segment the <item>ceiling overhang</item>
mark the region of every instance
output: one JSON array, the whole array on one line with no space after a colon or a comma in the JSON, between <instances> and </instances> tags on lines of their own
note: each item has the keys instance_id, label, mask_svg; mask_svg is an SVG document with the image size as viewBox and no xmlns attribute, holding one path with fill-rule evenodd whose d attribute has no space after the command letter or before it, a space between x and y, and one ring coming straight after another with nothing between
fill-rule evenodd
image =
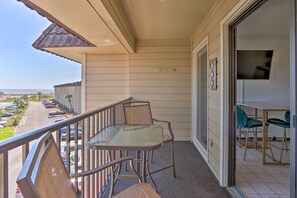
<instances>
[{"instance_id":1,"label":"ceiling overhang","mask_svg":"<svg viewBox=\"0 0 297 198\"><path fill-rule=\"evenodd\" d=\"M61 47L67 51L61 54L61 49L56 49L60 47L50 48L43 48L43 50L55 53L59 52L59 55L77 61L80 54L90 53L99 54L120 54L133 53L135 49L135 40L133 32L130 32L131 28L127 27L129 23L124 23L123 19L118 19L123 17L120 10L117 6L116 2L112 0L105 0L103 5L102 1L94 0L89 0L85 1L77 0L53 0L49 1L45 0L21 0L24 4L33 9L53 22L62 27L70 33L93 45L93 47L89 47L73 49L75 46ZM70 54L72 53L79 53L77 54ZM108 7L109 11L105 8Z\"/></svg>"},{"instance_id":2,"label":"ceiling overhang","mask_svg":"<svg viewBox=\"0 0 297 198\"><path fill-rule=\"evenodd\" d=\"M198 27L211 9L216 4L217 0L143 0L52 0L20 0L29 7L46 17L69 32L84 41L93 45L88 47L63 46L57 47L45 47L41 49L75 60L81 60L81 54L123 54L134 53L136 50L136 42L151 41L162 41L190 40L197 27Z\"/></svg>"}]
</instances>

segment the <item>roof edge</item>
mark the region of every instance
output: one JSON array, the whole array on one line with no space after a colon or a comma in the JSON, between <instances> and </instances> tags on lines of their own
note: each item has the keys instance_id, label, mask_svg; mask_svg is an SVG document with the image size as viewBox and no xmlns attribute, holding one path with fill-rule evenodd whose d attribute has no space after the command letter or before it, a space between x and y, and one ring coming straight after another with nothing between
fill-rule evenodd
<instances>
[{"instance_id":1,"label":"roof edge","mask_svg":"<svg viewBox=\"0 0 297 198\"><path fill-rule=\"evenodd\" d=\"M82 40L90 45L90 47L96 47L96 45L95 45L87 40L87 39L82 36L68 27L53 16L44 10L34 4L28 0L16 0L23 3L24 3L24 5L31 9L35 11L40 15L46 18L53 23L58 25L59 26L63 28L70 33L76 36Z\"/></svg>"}]
</instances>

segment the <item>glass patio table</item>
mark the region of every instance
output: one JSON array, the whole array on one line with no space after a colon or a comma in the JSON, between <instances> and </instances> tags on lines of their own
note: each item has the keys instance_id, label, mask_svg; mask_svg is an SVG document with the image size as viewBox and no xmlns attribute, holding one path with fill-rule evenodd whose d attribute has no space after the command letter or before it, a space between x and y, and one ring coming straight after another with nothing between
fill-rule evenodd
<instances>
[{"instance_id":1,"label":"glass patio table","mask_svg":"<svg viewBox=\"0 0 297 198\"><path fill-rule=\"evenodd\" d=\"M156 149L161 147L163 143L163 128L159 125L112 125L103 129L90 138L87 142L88 148L93 149L105 150L112 151L117 150L122 151L132 151L143 152L142 165L142 175L143 182L147 182L146 176L149 175L152 180L149 170L149 163L147 163L148 159L148 152ZM137 158L140 157L138 153ZM153 179L152 181L155 185Z\"/></svg>"}]
</instances>

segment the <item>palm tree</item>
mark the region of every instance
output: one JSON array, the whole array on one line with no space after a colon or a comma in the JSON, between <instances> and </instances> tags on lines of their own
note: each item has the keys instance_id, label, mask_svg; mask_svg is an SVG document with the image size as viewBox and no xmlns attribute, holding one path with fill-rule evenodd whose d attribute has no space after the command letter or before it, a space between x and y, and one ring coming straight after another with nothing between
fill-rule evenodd
<instances>
[{"instance_id":1,"label":"palm tree","mask_svg":"<svg viewBox=\"0 0 297 198\"><path fill-rule=\"evenodd\" d=\"M72 112L73 111L72 106L72 100L71 102L72 95L66 95L65 98L68 99L69 104L70 108L70 112Z\"/></svg>"},{"instance_id":2,"label":"palm tree","mask_svg":"<svg viewBox=\"0 0 297 198\"><path fill-rule=\"evenodd\" d=\"M39 98L39 102L41 99L42 92L38 92L37 94Z\"/></svg>"},{"instance_id":3,"label":"palm tree","mask_svg":"<svg viewBox=\"0 0 297 198\"><path fill-rule=\"evenodd\" d=\"M20 98L16 98L16 100L15 98L13 102L16 106L16 112L14 113L18 114L19 110L20 100Z\"/></svg>"},{"instance_id":4,"label":"palm tree","mask_svg":"<svg viewBox=\"0 0 297 198\"><path fill-rule=\"evenodd\" d=\"M28 100L28 95L26 94L25 93L22 97L25 102L29 101Z\"/></svg>"}]
</instances>

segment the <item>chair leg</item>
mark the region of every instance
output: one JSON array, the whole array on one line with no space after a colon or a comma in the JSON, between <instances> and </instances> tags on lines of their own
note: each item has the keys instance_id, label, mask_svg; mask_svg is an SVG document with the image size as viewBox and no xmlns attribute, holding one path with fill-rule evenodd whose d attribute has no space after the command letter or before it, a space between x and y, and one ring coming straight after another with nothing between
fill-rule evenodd
<instances>
[{"instance_id":1,"label":"chair leg","mask_svg":"<svg viewBox=\"0 0 297 198\"><path fill-rule=\"evenodd\" d=\"M284 148L285 143L286 139L286 128L284 128L284 132L282 141L281 152L279 161L281 162ZM287 148L287 145L286 146Z\"/></svg>"},{"instance_id":2,"label":"chair leg","mask_svg":"<svg viewBox=\"0 0 297 198\"><path fill-rule=\"evenodd\" d=\"M241 127L239 127L239 137L238 141L241 146L242 144L242 139L241 141L242 134Z\"/></svg>"},{"instance_id":3,"label":"chair leg","mask_svg":"<svg viewBox=\"0 0 297 198\"><path fill-rule=\"evenodd\" d=\"M284 135L285 143L286 151L289 150L288 147L288 143L286 133L286 128L284 128Z\"/></svg>"},{"instance_id":4,"label":"chair leg","mask_svg":"<svg viewBox=\"0 0 297 198\"><path fill-rule=\"evenodd\" d=\"M269 147L271 154L272 160L275 161L274 155L272 150L272 146L270 142L268 135L266 138L268 142ZM264 143L265 145L263 146L266 146L266 143Z\"/></svg>"},{"instance_id":5,"label":"chair leg","mask_svg":"<svg viewBox=\"0 0 297 198\"><path fill-rule=\"evenodd\" d=\"M257 149L257 131L258 130L254 129L253 133L254 145L256 151Z\"/></svg>"},{"instance_id":6,"label":"chair leg","mask_svg":"<svg viewBox=\"0 0 297 198\"><path fill-rule=\"evenodd\" d=\"M174 179L176 176L175 161L174 154L174 145L172 140L171 143L171 160L173 172Z\"/></svg>"},{"instance_id":7,"label":"chair leg","mask_svg":"<svg viewBox=\"0 0 297 198\"><path fill-rule=\"evenodd\" d=\"M246 158L246 153L248 145L248 140L249 128L246 133L245 145L244 158L244 162Z\"/></svg>"},{"instance_id":8,"label":"chair leg","mask_svg":"<svg viewBox=\"0 0 297 198\"><path fill-rule=\"evenodd\" d=\"M151 154L151 163L153 163L153 157L154 151L152 149Z\"/></svg>"}]
</instances>

